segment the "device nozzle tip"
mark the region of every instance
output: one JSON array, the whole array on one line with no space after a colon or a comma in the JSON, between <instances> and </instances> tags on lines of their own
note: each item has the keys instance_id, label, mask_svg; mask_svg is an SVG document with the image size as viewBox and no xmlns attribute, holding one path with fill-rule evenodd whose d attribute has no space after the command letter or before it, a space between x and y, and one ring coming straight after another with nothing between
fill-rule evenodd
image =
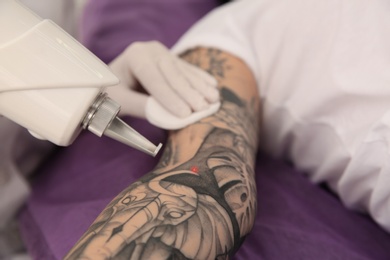
<instances>
[{"instance_id":1,"label":"device nozzle tip","mask_svg":"<svg viewBox=\"0 0 390 260\"><path fill-rule=\"evenodd\" d=\"M156 156L162 146L161 142L157 147L147 139L132 128L119 118L115 117L111 123L105 131L104 134L105 135L116 140L132 147L139 150L152 156Z\"/></svg>"}]
</instances>

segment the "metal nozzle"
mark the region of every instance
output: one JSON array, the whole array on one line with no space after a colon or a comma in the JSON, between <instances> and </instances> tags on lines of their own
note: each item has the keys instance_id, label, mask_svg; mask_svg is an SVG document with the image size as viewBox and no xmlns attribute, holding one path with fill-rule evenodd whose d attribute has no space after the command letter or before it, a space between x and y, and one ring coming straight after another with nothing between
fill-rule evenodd
<instances>
[{"instance_id":1,"label":"metal nozzle","mask_svg":"<svg viewBox=\"0 0 390 260\"><path fill-rule=\"evenodd\" d=\"M132 147L153 156L157 154L162 146L161 142L158 146L156 146L116 116L118 115L121 106L111 99L104 93L101 93L98 97L89 110L83 121L83 128L87 129L100 137L104 134L105 135L116 140Z\"/></svg>"}]
</instances>

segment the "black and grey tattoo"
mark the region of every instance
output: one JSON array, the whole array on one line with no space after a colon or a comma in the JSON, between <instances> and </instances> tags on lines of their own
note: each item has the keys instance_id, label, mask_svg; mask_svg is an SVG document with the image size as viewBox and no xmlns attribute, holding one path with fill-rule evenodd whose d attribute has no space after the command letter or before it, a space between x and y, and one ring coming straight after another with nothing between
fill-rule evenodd
<instances>
[{"instance_id":1,"label":"black and grey tattoo","mask_svg":"<svg viewBox=\"0 0 390 260\"><path fill-rule=\"evenodd\" d=\"M202 132L203 140L188 160L181 161L178 155L187 150L186 143L177 143L171 137L162 158L154 171L148 174L125 190L112 201L65 259L226 259L235 252L252 227L256 210L256 189L253 168L257 146L258 126L258 105L256 100L243 100L227 86L221 88L222 104L220 111L196 124L196 132ZM208 50L208 70L222 79L230 68L228 58L215 50ZM196 51L186 54L189 60L196 64Z\"/></svg>"}]
</instances>

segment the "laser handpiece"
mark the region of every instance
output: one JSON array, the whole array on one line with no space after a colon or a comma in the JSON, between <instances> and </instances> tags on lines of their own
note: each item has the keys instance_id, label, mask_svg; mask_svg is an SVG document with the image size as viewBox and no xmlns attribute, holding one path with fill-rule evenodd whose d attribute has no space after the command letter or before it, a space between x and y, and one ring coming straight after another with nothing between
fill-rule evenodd
<instances>
[{"instance_id":1,"label":"laser handpiece","mask_svg":"<svg viewBox=\"0 0 390 260\"><path fill-rule=\"evenodd\" d=\"M28 129L33 135L62 146L70 145L84 127L99 136L105 135L154 156L161 147L153 144L117 117L120 107L117 103L102 93L105 87L118 84L118 79L105 64L72 37L50 20L43 20L16 0L1 0L0 6L0 114Z\"/></svg>"}]
</instances>

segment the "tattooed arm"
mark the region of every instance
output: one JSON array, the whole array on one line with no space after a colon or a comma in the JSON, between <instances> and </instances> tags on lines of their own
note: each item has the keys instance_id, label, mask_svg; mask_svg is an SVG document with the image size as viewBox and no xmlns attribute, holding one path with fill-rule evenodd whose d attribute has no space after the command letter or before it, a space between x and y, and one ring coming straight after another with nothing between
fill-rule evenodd
<instances>
[{"instance_id":1,"label":"tattooed arm","mask_svg":"<svg viewBox=\"0 0 390 260\"><path fill-rule=\"evenodd\" d=\"M74 259L224 259L233 254L253 225L256 209L256 189L254 177L254 161L257 148L259 109L259 100L255 81L247 66L240 60L219 50L199 48L185 53L183 58L207 71L217 78L221 92L222 104L220 111L182 130L171 132L169 140L161 160L154 170L126 189L113 200L99 216L85 234L65 258Z\"/></svg>"}]
</instances>

